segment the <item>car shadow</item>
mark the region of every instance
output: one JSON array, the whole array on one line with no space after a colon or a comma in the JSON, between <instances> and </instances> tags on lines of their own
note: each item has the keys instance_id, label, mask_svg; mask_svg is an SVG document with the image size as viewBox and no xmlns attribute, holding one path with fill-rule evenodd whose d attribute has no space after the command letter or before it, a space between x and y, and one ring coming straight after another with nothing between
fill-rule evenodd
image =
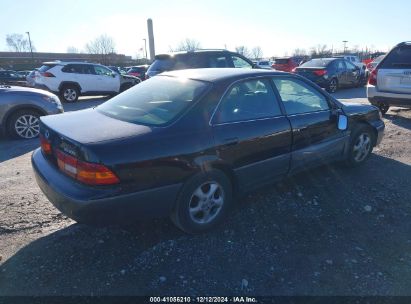
<instances>
[{"instance_id":1,"label":"car shadow","mask_svg":"<svg viewBox=\"0 0 411 304\"><path fill-rule=\"evenodd\" d=\"M157 220L126 227L111 227L101 228L75 224L29 243L0 266L0 295L151 295L224 294L233 293L264 295L410 295L411 275L406 266L410 259L405 253L411 251L409 236L411 225L406 215L411 211L409 187L405 177L411 175L411 166L382 156L374 155L362 167L349 169L338 165L326 166L299 174L275 185L267 186L244 197L225 222L213 231L200 235L188 235L181 232L167 220Z\"/></svg>"},{"instance_id":2,"label":"car shadow","mask_svg":"<svg viewBox=\"0 0 411 304\"><path fill-rule=\"evenodd\" d=\"M401 108L391 108L388 113L384 115L384 118L389 120L394 124L401 127L411 130L411 118L409 117L404 116L403 114L411 112L411 109ZM395 113L396 114L391 114L391 113Z\"/></svg>"},{"instance_id":3,"label":"car shadow","mask_svg":"<svg viewBox=\"0 0 411 304\"><path fill-rule=\"evenodd\" d=\"M39 139L37 138L25 140L15 139L9 139L6 137L3 138L0 138L0 163L8 160L25 154L32 151L38 147L39 147Z\"/></svg>"}]
</instances>

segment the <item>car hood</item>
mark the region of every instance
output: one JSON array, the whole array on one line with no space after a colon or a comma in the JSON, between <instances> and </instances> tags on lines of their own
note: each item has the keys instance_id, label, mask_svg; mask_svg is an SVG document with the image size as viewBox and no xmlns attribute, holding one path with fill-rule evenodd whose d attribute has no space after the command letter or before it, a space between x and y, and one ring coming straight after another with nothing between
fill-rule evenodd
<instances>
[{"instance_id":1,"label":"car hood","mask_svg":"<svg viewBox=\"0 0 411 304\"><path fill-rule=\"evenodd\" d=\"M362 114L366 114L371 112L378 111L378 108L372 105L363 104L351 102L344 102L340 101L341 105L342 103L344 113L349 116L354 115Z\"/></svg>"},{"instance_id":2,"label":"car hood","mask_svg":"<svg viewBox=\"0 0 411 304\"><path fill-rule=\"evenodd\" d=\"M152 128L145 126L127 122L112 118L101 113L94 109L88 109L74 112L67 112L63 114L46 116L41 117L42 127L43 128L42 133L45 133L48 129L81 144L88 144L116 140L128 137L137 136L143 136L148 135L152 132Z\"/></svg>"},{"instance_id":3,"label":"car hood","mask_svg":"<svg viewBox=\"0 0 411 304\"><path fill-rule=\"evenodd\" d=\"M3 86L5 87L0 87L0 92L15 93L21 94L24 93L32 93L44 95L49 96L54 96L54 94L45 90L38 89L26 87L16 86Z\"/></svg>"}]
</instances>

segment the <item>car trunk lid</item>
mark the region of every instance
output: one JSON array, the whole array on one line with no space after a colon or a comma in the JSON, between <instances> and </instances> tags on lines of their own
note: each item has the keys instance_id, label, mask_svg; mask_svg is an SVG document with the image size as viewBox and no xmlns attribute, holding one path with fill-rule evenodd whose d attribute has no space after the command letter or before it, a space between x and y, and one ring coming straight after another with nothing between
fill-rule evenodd
<instances>
[{"instance_id":1,"label":"car trunk lid","mask_svg":"<svg viewBox=\"0 0 411 304\"><path fill-rule=\"evenodd\" d=\"M411 68L409 69L379 69L377 78L378 86L378 90L383 91L397 93L406 93L411 94Z\"/></svg>"}]
</instances>

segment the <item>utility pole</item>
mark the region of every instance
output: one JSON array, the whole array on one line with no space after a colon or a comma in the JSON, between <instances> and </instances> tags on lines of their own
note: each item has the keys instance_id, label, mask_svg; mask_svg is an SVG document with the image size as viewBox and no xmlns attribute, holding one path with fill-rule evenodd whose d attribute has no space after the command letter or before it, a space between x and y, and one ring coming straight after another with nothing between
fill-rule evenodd
<instances>
[{"instance_id":1,"label":"utility pole","mask_svg":"<svg viewBox=\"0 0 411 304\"><path fill-rule=\"evenodd\" d=\"M28 32L25 33L28 35L29 41L30 50L31 54L32 62L34 65L34 59L32 47L30 35L30 33Z\"/></svg>"},{"instance_id":2,"label":"utility pole","mask_svg":"<svg viewBox=\"0 0 411 304\"><path fill-rule=\"evenodd\" d=\"M154 40L153 23L152 19L148 18L150 19L147 19L148 37L149 42L150 56L150 61L154 61L155 57L155 51Z\"/></svg>"},{"instance_id":3,"label":"utility pole","mask_svg":"<svg viewBox=\"0 0 411 304\"><path fill-rule=\"evenodd\" d=\"M145 55L145 59L147 59L147 50L146 39L145 38L141 39L144 40Z\"/></svg>"},{"instance_id":4,"label":"utility pole","mask_svg":"<svg viewBox=\"0 0 411 304\"><path fill-rule=\"evenodd\" d=\"M346 45L348 41L345 40L341 42L345 43L344 44L344 52L343 50L344 54L346 53L346 49L347 49Z\"/></svg>"}]
</instances>

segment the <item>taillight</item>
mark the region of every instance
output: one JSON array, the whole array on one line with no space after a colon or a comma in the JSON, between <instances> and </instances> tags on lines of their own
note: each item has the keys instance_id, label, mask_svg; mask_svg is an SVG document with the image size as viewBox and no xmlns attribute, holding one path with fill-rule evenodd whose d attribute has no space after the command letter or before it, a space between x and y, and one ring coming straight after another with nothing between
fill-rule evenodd
<instances>
[{"instance_id":1,"label":"taillight","mask_svg":"<svg viewBox=\"0 0 411 304\"><path fill-rule=\"evenodd\" d=\"M44 136L40 134L39 136L40 140L41 147L42 151L46 154L51 154L52 152L51 144L50 143Z\"/></svg>"},{"instance_id":2,"label":"taillight","mask_svg":"<svg viewBox=\"0 0 411 304\"><path fill-rule=\"evenodd\" d=\"M318 76L323 76L328 73L326 72L328 71L321 69L323 70L314 70L313 73Z\"/></svg>"},{"instance_id":3,"label":"taillight","mask_svg":"<svg viewBox=\"0 0 411 304\"><path fill-rule=\"evenodd\" d=\"M48 72L41 72L41 74L40 72L41 76L46 77L55 77L52 73Z\"/></svg>"},{"instance_id":4,"label":"taillight","mask_svg":"<svg viewBox=\"0 0 411 304\"><path fill-rule=\"evenodd\" d=\"M91 185L108 185L115 184L119 183L119 180L115 174L109 169L103 165L94 163L85 162L78 159L59 150L56 150L57 160L59 169L68 175L83 183Z\"/></svg>"},{"instance_id":5,"label":"taillight","mask_svg":"<svg viewBox=\"0 0 411 304\"><path fill-rule=\"evenodd\" d=\"M369 78L369 82L368 82L370 85L377 86L377 82L378 70L376 67L371 73Z\"/></svg>"}]
</instances>

